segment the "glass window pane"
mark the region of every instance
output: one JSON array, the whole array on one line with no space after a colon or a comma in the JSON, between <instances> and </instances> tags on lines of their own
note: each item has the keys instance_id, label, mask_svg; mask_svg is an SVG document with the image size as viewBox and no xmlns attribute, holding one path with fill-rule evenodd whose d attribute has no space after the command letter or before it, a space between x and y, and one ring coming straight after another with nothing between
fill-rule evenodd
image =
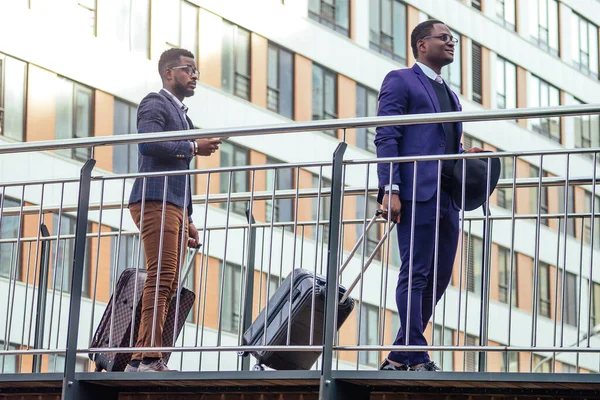
<instances>
[{"instance_id":1,"label":"glass window pane","mask_svg":"<svg viewBox=\"0 0 600 400\"><path fill-rule=\"evenodd\" d=\"M589 35L589 68L591 73L598 75L598 27L590 23L588 27Z\"/></svg>"},{"instance_id":2,"label":"glass window pane","mask_svg":"<svg viewBox=\"0 0 600 400\"><path fill-rule=\"evenodd\" d=\"M323 101L324 94L323 93L324 88L323 75L323 70L318 66L313 64L312 75L312 110L313 120L318 120L323 119L324 104Z\"/></svg>"},{"instance_id":3,"label":"glass window pane","mask_svg":"<svg viewBox=\"0 0 600 400\"><path fill-rule=\"evenodd\" d=\"M549 35L549 44L552 49L554 54L558 54L559 43L558 34L558 5L556 0L549 0L548 9L548 19L549 27L548 25Z\"/></svg>"},{"instance_id":4,"label":"glass window pane","mask_svg":"<svg viewBox=\"0 0 600 400\"><path fill-rule=\"evenodd\" d=\"M279 53L278 48L270 44L268 48L267 69L267 84L269 88L278 89L279 87L279 81L278 77L279 67Z\"/></svg>"},{"instance_id":5,"label":"glass window pane","mask_svg":"<svg viewBox=\"0 0 600 400\"><path fill-rule=\"evenodd\" d=\"M515 2L515 0L504 0L504 20L514 28L516 24Z\"/></svg>"},{"instance_id":6,"label":"glass window pane","mask_svg":"<svg viewBox=\"0 0 600 400\"><path fill-rule=\"evenodd\" d=\"M337 74L327 73L325 75L325 112L330 116L337 116L337 80Z\"/></svg>"},{"instance_id":7,"label":"glass window pane","mask_svg":"<svg viewBox=\"0 0 600 400\"><path fill-rule=\"evenodd\" d=\"M539 38L539 10L538 12L539 6L538 2L544 2L547 0L533 0L526 3L529 5L529 24L530 33L531 37L536 39Z\"/></svg>"},{"instance_id":8,"label":"glass window pane","mask_svg":"<svg viewBox=\"0 0 600 400\"><path fill-rule=\"evenodd\" d=\"M17 253L16 240L19 236L19 217L2 215L2 223L0 227L0 239L14 239L14 243L4 243L0 244L0 276L6 278L10 277L11 265L13 269L13 276L15 276L14 264L16 260ZM21 202L4 197L3 210L3 214L8 208L19 207ZM15 275L19 276L18 269ZM0 196L0 204L2 201L2 196Z\"/></svg>"},{"instance_id":9,"label":"glass window pane","mask_svg":"<svg viewBox=\"0 0 600 400\"><path fill-rule=\"evenodd\" d=\"M506 87L506 108L512 109L517 107L517 93L516 70L516 66L509 62L505 62L506 69L506 73L505 77L506 81L505 83Z\"/></svg>"},{"instance_id":10,"label":"glass window pane","mask_svg":"<svg viewBox=\"0 0 600 400\"><path fill-rule=\"evenodd\" d=\"M280 58L279 81L279 113L293 120L294 100L294 56L291 52L281 49L279 53Z\"/></svg>"},{"instance_id":11,"label":"glass window pane","mask_svg":"<svg viewBox=\"0 0 600 400\"><path fill-rule=\"evenodd\" d=\"M198 44L199 30L198 26L199 8L183 0L181 7L181 47L191 51L194 55L198 55Z\"/></svg>"},{"instance_id":12,"label":"glass window pane","mask_svg":"<svg viewBox=\"0 0 600 400\"><path fill-rule=\"evenodd\" d=\"M391 37L393 35L392 28L392 0L381 0L381 8L382 6L381 13L381 32Z\"/></svg>"},{"instance_id":13,"label":"glass window pane","mask_svg":"<svg viewBox=\"0 0 600 400\"><path fill-rule=\"evenodd\" d=\"M233 94L234 82L234 25L233 25L223 20L222 54L222 89Z\"/></svg>"},{"instance_id":14,"label":"glass window pane","mask_svg":"<svg viewBox=\"0 0 600 400\"><path fill-rule=\"evenodd\" d=\"M135 52L143 54L143 55L148 58L150 29L150 0L137 0L131 2L132 10L132 15L130 32L131 38L131 50Z\"/></svg>"},{"instance_id":15,"label":"glass window pane","mask_svg":"<svg viewBox=\"0 0 600 400\"><path fill-rule=\"evenodd\" d=\"M380 23L380 0L370 0L369 14L370 34L370 41L378 46L379 46L380 38L379 40L381 30Z\"/></svg>"},{"instance_id":16,"label":"glass window pane","mask_svg":"<svg viewBox=\"0 0 600 400\"><path fill-rule=\"evenodd\" d=\"M179 47L180 43L181 8L181 0L163 0L164 6L162 9L163 11L163 17L166 23L165 26L165 32L166 42L170 45L175 47Z\"/></svg>"},{"instance_id":17,"label":"glass window pane","mask_svg":"<svg viewBox=\"0 0 600 400\"><path fill-rule=\"evenodd\" d=\"M249 61L250 51L250 33L247 31L238 27L237 31L236 40L235 47L236 45L236 72L242 74L246 76L250 75Z\"/></svg>"},{"instance_id":18,"label":"glass window pane","mask_svg":"<svg viewBox=\"0 0 600 400\"><path fill-rule=\"evenodd\" d=\"M349 8L349 0L336 0L335 8L336 6L335 15L336 25L346 30L350 29L349 28L349 15L350 17Z\"/></svg>"},{"instance_id":19,"label":"glass window pane","mask_svg":"<svg viewBox=\"0 0 600 400\"><path fill-rule=\"evenodd\" d=\"M394 10L393 33L394 54L400 57L401 61L406 59L406 48L407 44L406 31L406 7L404 4L394 0Z\"/></svg>"},{"instance_id":20,"label":"glass window pane","mask_svg":"<svg viewBox=\"0 0 600 400\"><path fill-rule=\"evenodd\" d=\"M4 135L13 139L24 141L25 104L25 100L26 74L27 64L23 62L10 57L6 57L4 66L5 72L4 97ZM0 80L2 79L1 70L0 68Z\"/></svg>"},{"instance_id":21,"label":"glass window pane","mask_svg":"<svg viewBox=\"0 0 600 400\"><path fill-rule=\"evenodd\" d=\"M580 43L579 36L579 18L578 14L572 13L571 27L571 48L572 58L574 63L578 68L580 63L579 56Z\"/></svg>"},{"instance_id":22,"label":"glass window pane","mask_svg":"<svg viewBox=\"0 0 600 400\"><path fill-rule=\"evenodd\" d=\"M67 139L73 137L73 99L74 95L73 82L70 81L64 78L58 77L56 87L57 92L56 103L56 109L55 132L56 139ZM71 150L69 149L56 150L57 153L71 157Z\"/></svg>"}]
</instances>

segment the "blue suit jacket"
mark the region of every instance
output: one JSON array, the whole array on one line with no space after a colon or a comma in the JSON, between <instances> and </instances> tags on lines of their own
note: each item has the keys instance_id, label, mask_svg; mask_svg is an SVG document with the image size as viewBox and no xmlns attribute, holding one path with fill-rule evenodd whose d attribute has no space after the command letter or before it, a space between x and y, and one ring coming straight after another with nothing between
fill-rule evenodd
<instances>
[{"instance_id":1,"label":"blue suit jacket","mask_svg":"<svg viewBox=\"0 0 600 400\"><path fill-rule=\"evenodd\" d=\"M156 93L150 93L140 103L137 114L137 128L139 133L145 133L186 130L189 123L190 130L194 128L192 121L188 117L183 117L177 106L169 96L162 92ZM193 156L190 141L185 140L181 141L173 141L142 143L138 144L138 166L139 172L176 171L188 169ZM164 177L147 178L145 196L142 192L143 178L136 178L130 195L129 204L141 202L143 196L148 201L163 201L164 189ZM185 195L186 175L170 176L167 184L166 201L180 207L187 203L188 216L192 214L191 193L188 177L187 199Z\"/></svg>"},{"instance_id":2,"label":"blue suit jacket","mask_svg":"<svg viewBox=\"0 0 600 400\"><path fill-rule=\"evenodd\" d=\"M440 112L440 106L436 95L427 76L423 72L419 66L415 64L412 68L391 71L384 79L379 96L378 116L431 113ZM431 155L445 155L446 141L444 129L442 123L432 124L393 126L377 127L375 141L378 158L389 157ZM426 201L433 197L437 189L438 170L436 161L430 162L418 162L417 167L416 201ZM411 201L413 194L413 187L414 167L412 162L393 163L391 182L400 186L400 199ZM390 172L389 163L380 163L378 167L379 191L378 202L383 198L383 186L390 184ZM462 111L457 95L446 86L451 95L454 111ZM460 140L462 133L462 123L456 123L457 148L463 152Z\"/></svg>"}]
</instances>

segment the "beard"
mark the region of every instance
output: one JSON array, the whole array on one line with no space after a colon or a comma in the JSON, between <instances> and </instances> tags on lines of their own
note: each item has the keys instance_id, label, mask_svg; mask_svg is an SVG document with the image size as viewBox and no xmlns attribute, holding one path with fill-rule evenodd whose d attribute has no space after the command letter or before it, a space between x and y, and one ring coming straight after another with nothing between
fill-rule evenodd
<instances>
[{"instance_id":1,"label":"beard","mask_svg":"<svg viewBox=\"0 0 600 400\"><path fill-rule=\"evenodd\" d=\"M174 90L179 94L183 95L183 97L190 97L194 95L194 89L190 88L190 87L179 82L176 82L174 86Z\"/></svg>"}]
</instances>

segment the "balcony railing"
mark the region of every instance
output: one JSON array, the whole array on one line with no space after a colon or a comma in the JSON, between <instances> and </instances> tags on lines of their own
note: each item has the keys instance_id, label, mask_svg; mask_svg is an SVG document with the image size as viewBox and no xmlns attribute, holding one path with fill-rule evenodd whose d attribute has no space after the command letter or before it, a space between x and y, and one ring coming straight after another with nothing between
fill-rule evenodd
<instances>
[{"instance_id":1,"label":"balcony railing","mask_svg":"<svg viewBox=\"0 0 600 400\"><path fill-rule=\"evenodd\" d=\"M190 175L203 193L193 196L194 215L202 247L186 280L180 283L196 293L196 301L177 340L154 350L173 352L169 366L184 371L245 371L252 367L249 357L241 358L237 352L259 351L318 351L323 354L311 368L321 371L322 379L331 381L333 370L375 370L392 346L399 323L395 301L395 284L400 266L394 231L381 249L369 271L362 271L373 244L366 240L343 273L339 272L356 240L363 235L374 207L377 182L375 172L378 164L412 163L416 166L452 159L462 161L482 154L343 160L345 144L340 144L332 160L139 174L93 174L93 160L83 166L81 177L0 183L0 260L0 298L6 298L6 307L0 307L0 371L25 373L64 370L66 399L78 370L94 370L88 353L132 352L134 347L90 348L91 339L123 268L144 269L144 255L139 233L129 215L127 201L133 178L163 177L167 183L175 175ZM426 331L428 346L403 346L404 351L428 351L445 371L486 372L597 372L600 359L600 281L593 269L600 255L598 245L600 236L596 158L600 149L555 150L488 153L484 156L512 159L513 177L501 180L497 188L512 189L511 210L498 206L495 193L482 211L460 212L460 239L450 286L434 310ZM337 310L336 303L327 303L322 322L312 312L311 327L324 322L325 334L299 344L244 346L241 336L285 278L298 267L334 283L349 285L357 275L362 278L350 294L356 303L353 313L338 332L333 326ZM0 145L0 156L9 157L21 152L74 148L93 149L97 146L192 138L286 133L390 125L505 120L600 113L600 106L582 105L551 108L455 113L308 122L265 127L192 131ZM246 170L250 176L249 192L212 193L210 182ZM295 189L266 191L265 177L281 170L292 170ZM291 221L277 221L272 203L287 198ZM555 174L551 177L523 175L527 163ZM254 220L233 212L232 202L245 202ZM381 238L389 222L379 218L373 228ZM336 298L336 284L329 284L327 298ZM549 204L548 212L542 212L541 204ZM305 179L309 170L315 178Z\"/></svg>"}]
</instances>

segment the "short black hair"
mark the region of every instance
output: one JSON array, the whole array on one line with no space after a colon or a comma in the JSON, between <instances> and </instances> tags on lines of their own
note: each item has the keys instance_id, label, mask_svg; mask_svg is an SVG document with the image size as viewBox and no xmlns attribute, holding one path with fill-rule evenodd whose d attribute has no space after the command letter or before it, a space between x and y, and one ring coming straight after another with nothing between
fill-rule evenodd
<instances>
[{"instance_id":1,"label":"short black hair","mask_svg":"<svg viewBox=\"0 0 600 400\"><path fill-rule=\"evenodd\" d=\"M418 54L417 43L425 37L430 35L434 25L437 24L441 24L446 25L442 21L431 19L433 20L428 20L420 23L414 28L411 34L411 46L414 57L418 59Z\"/></svg>"},{"instance_id":2,"label":"short black hair","mask_svg":"<svg viewBox=\"0 0 600 400\"><path fill-rule=\"evenodd\" d=\"M172 48L163 52L160 57L158 64L158 72L162 79L165 70L176 65L180 61L180 57L188 57L194 59L193 53L185 49L181 48Z\"/></svg>"}]
</instances>

